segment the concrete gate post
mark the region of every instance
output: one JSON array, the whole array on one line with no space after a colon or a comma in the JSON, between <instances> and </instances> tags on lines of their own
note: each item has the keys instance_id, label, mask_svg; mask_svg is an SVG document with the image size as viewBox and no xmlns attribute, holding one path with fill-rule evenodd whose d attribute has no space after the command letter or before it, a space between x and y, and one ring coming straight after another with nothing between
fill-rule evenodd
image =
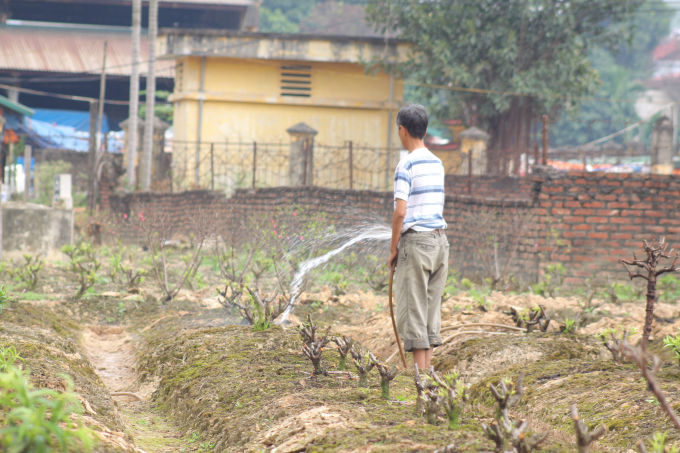
<instances>
[{"instance_id":1,"label":"concrete gate post","mask_svg":"<svg viewBox=\"0 0 680 453\"><path fill-rule=\"evenodd\" d=\"M318 132L304 123L299 123L287 129L291 139L289 161L290 169L290 186L313 186L313 150L314 138Z\"/></svg>"},{"instance_id":2,"label":"concrete gate post","mask_svg":"<svg viewBox=\"0 0 680 453\"><path fill-rule=\"evenodd\" d=\"M673 134L673 127L670 119L666 116L663 116L655 122L652 133L652 143L653 157L652 174L673 174L673 164L672 160L673 154L672 138Z\"/></svg>"}]
</instances>

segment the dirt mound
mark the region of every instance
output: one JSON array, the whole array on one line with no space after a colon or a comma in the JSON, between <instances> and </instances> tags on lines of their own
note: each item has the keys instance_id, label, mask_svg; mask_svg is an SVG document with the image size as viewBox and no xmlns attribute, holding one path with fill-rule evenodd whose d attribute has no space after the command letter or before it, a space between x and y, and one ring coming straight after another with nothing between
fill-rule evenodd
<instances>
[{"instance_id":1,"label":"dirt mound","mask_svg":"<svg viewBox=\"0 0 680 453\"><path fill-rule=\"evenodd\" d=\"M74 340L78 336L77 326L66 313L64 309L57 306L55 312L45 307L38 308L29 304L15 303L0 316L0 346L14 346L24 361L22 365L30 370L30 380L37 387L62 391L66 389L66 382L61 375L69 375L74 383L74 391L78 394L85 411L83 415L84 423L93 429L102 442L96 447L96 452L135 451L131 444L131 438L124 434L121 416L105 385L94 371L93 366Z\"/></svg>"},{"instance_id":2,"label":"dirt mound","mask_svg":"<svg viewBox=\"0 0 680 453\"><path fill-rule=\"evenodd\" d=\"M668 431L671 443L677 442L680 437L667 416L647 389L646 383L641 377L639 371L632 364L621 365L609 360L592 360L588 357L580 357L576 360L562 357L556 360L542 360L527 364L522 364L497 372L474 385L471 390L475 402L491 407L494 402L488 391L488 385L507 377L515 378L521 370L525 372L524 395L517 408L518 416L539 419L564 432L573 433L572 421L567 415L572 404L577 406L582 418L591 427L603 424L609 429L599 443L619 451L634 450L637 439L647 439L655 432ZM658 375L662 386L674 409L680 409L680 390L676 384L679 373L676 365L666 364Z\"/></svg>"},{"instance_id":3,"label":"dirt mound","mask_svg":"<svg viewBox=\"0 0 680 453\"><path fill-rule=\"evenodd\" d=\"M462 341L452 348L447 349L445 353L436 355L432 360L436 370L444 372L457 371L461 374L466 382L475 383L497 373L499 369L504 370L519 366L524 366L538 361L542 362L560 360L605 360L610 357L609 353L595 337L566 335L547 333L539 333L525 334L520 333L499 337L474 338Z\"/></svg>"}]
</instances>

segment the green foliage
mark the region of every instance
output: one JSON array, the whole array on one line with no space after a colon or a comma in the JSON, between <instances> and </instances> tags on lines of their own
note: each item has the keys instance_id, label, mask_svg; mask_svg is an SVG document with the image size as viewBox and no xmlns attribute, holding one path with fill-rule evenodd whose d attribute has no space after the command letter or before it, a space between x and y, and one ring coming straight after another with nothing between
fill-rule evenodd
<instances>
[{"instance_id":1,"label":"green foliage","mask_svg":"<svg viewBox=\"0 0 680 453\"><path fill-rule=\"evenodd\" d=\"M678 453L679 451L676 446L671 447L666 445L667 441L667 432L663 433L659 432L654 433L650 442L650 453Z\"/></svg>"},{"instance_id":2,"label":"green foliage","mask_svg":"<svg viewBox=\"0 0 680 453\"><path fill-rule=\"evenodd\" d=\"M8 371L10 367L12 367L17 360L24 362L23 358L20 357L18 352L14 346L10 346L6 347L0 346L0 374Z\"/></svg>"},{"instance_id":3,"label":"green foliage","mask_svg":"<svg viewBox=\"0 0 680 453\"><path fill-rule=\"evenodd\" d=\"M637 299L641 296L641 290L631 285L618 282L609 282L607 288L603 291L603 296L608 296L612 303L616 304L622 301L633 301Z\"/></svg>"},{"instance_id":4,"label":"green foliage","mask_svg":"<svg viewBox=\"0 0 680 453\"><path fill-rule=\"evenodd\" d=\"M4 311L4 307L5 308L9 305L10 301L10 300L7 294L6 295L5 286L1 284L0 289L0 314Z\"/></svg>"},{"instance_id":5,"label":"green foliage","mask_svg":"<svg viewBox=\"0 0 680 453\"><path fill-rule=\"evenodd\" d=\"M563 333L575 333L577 328L575 319L570 318L566 318L565 321L564 326L562 330Z\"/></svg>"},{"instance_id":6,"label":"green foliage","mask_svg":"<svg viewBox=\"0 0 680 453\"><path fill-rule=\"evenodd\" d=\"M653 70L653 50L668 34L671 29L670 22L674 12L664 0L644 0L641 10L628 19L628 23L635 30L631 40L623 40L611 48L596 46L589 51L588 59L593 69L598 72L601 83L593 95L598 98L629 99L637 99L646 87L640 81L649 78ZM556 123L551 129L551 142L559 146L570 145L577 146L610 134L638 120L634 102L586 102L581 108ZM644 127L640 139L649 145L651 137L651 127ZM627 141L640 132L636 130L620 138ZM655 14L650 14L648 10L655 10Z\"/></svg>"},{"instance_id":7,"label":"green foliage","mask_svg":"<svg viewBox=\"0 0 680 453\"><path fill-rule=\"evenodd\" d=\"M158 118L166 122L171 125L173 124L173 116L174 112L173 103L167 102L169 103L157 104L159 103L154 104L154 115ZM167 101L171 92L162 90L156 90L155 97L158 100ZM146 105L144 104L139 106L139 117L145 120L146 110ZM146 90L140 90L140 96L146 96Z\"/></svg>"},{"instance_id":8,"label":"green foliage","mask_svg":"<svg viewBox=\"0 0 680 453\"><path fill-rule=\"evenodd\" d=\"M10 365L4 372L0 373L0 412L4 421L0 430L0 443L3 447L2 451L8 453L45 453L57 451L65 452L74 451L90 451L94 443L93 433L79 422L74 421L72 416L82 413L82 408L76 395L72 392L73 383L69 376L65 376L68 383L68 390L63 394L50 389L34 389L29 382L27 372Z\"/></svg>"},{"instance_id":9,"label":"green foliage","mask_svg":"<svg viewBox=\"0 0 680 453\"><path fill-rule=\"evenodd\" d=\"M97 273L101 266L96 252L92 244L88 242L82 242L77 245L66 245L60 250L69 257L68 269L75 275L77 283L80 285L75 297L76 300L82 297L83 294L96 283L98 278Z\"/></svg>"},{"instance_id":10,"label":"green foliage","mask_svg":"<svg viewBox=\"0 0 680 453\"><path fill-rule=\"evenodd\" d=\"M315 0L264 0L260 8L260 30L267 32L290 33L296 33L300 31L299 22L310 14L315 4Z\"/></svg>"},{"instance_id":11,"label":"green foliage","mask_svg":"<svg viewBox=\"0 0 680 453\"><path fill-rule=\"evenodd\" d=\"M675 275L671 274L665 274L657 280L657 288L658 296L659 300L662 300L670 302L674 302L680 300L680 280Z\"/></svg>"},{"instance_id":12,"label":"green foliage","mask_svg":"<svg viewBox=\"0 0 680 453\"><path fill-rule=\"evenodd\" d=\"M375 292L381 292L388 288L389 282L389 270L385 264L385 260L380 257L373 255L366 255L366 265L365 280Z\"/></svg>"},{"instance_id":13,"label":"green foliage","mask_svg":"<svg viewBox=\"0 0 680 453\"><path fill-rule=\"evenodd\" d=\"M498 2L494 0L482 0L462 2L441 2L413 0L370 0L367 9L367 20L382 32L386 31L411 43L413 51L407 63L395 65L405 76L428 84L492 90L492 94L417 87L414 94L420 99L426 99L434 117L445 119L464 115L468 121L478 115L482 127L487 129L495 139L498 135L501 115L507 113L506 118L520 117L522 109L530 101L534 115L565 107L564 97L571 98L567 108L575 108L578 104L575 97L593 95L600 77L588 59L589 51L597 47L613 47L632 38L633 27L629 20L643 2L613 2L609 0L578 0L567 2L556 2L552 0L538 0L531 2ZM509 92L531 94L520 102L518 96L508 96L498 92ZM384 66L394 66L389 61L381 61Z\"/></svg>"},{"instance_id":14,"label":"green foliage","mask_svg":"<svg viewBox=\"0 0 680 453\"><path fill-rule=\"evenodd\" d=\"M532 286L531 287L534 293L535 294L543 296L554 297L563 285L563 276L565 273L565 267L560 263L554 263L546 266L545 279Z\"/></svg>"},{"instance_id":15,"label":"green foliage","mask_svg":"<svg viewBox=\"0 0 680 453\"><path fill-rule=\"evenodd\" d=\"M676 358L680 361L680 335L673 336L669 335L664 338L663 342L665 348L670 348L674 353Z\"/></svg>"},{"instance_id":16,"label":"green foliage","mask_svg":"<svg viewBox=\"0 0 680 453\"><path fill-rule=\"evenodd\" d=\"M13 277L24 284L26 288L31 290L36 289L39 278L39 272L43 269L45 262L39 257L28 254L24 254L23 257L25 262L14 269L8 270L8 273Z\"/></svg>"},{"instance_id":17,"label":"green foliage","mask_svg":"<svg viewBox=\"0 0 680 453\"><path fill-rule=\"evenodd\" d=\"M70 174L72 170L72 164L68 162L60 160L54 161L46 161L38 163L35 167L34 185L35 183L38 188L38 193L35 202L44 205L51 206L52 204L54 193L54 177L59 174Z\"/></svg>"},{"instance_id":18,"label":"green foliage","mask_svg":"<svg viewBox=\"0 0 680 453\"><path fill-rule=\"evenodd\" d=\"M349 284L342 273L336 272L331 275L330 282L331 290L333 295L338 296L347 294Z\"/></svg>"}]
</instances>

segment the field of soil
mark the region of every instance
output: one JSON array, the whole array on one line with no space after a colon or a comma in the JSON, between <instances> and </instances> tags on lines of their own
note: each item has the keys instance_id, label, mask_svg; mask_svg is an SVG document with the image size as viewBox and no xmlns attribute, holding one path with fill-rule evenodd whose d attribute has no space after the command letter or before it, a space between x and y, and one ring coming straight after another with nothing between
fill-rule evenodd
<instances>
[{"instance_id":1,"label":"field of soil","mask_svg":"<svg viewBox=\"0 0 680 453\"><path fill-rule=\"evenodd\" d=\"M172 301L164 301L151 278L129 293L119 282L102 280L79 301L73 299L75 288L64 265L46 264L37 288L29 292L15 281L5 280L11 302L0 315L0 346L15 345L36 386L63 390L63 374L71 375L84 410L84 421L98 436L97 452L341 452L430 452L453 444L449 451L494 451L494 443L484 435L481 425L492 422L495 402L488 386L524 372L524 394L510 415L528 421L528 434L550 431L540 450L548 452L575 451L574 428L568 408L576 404L587 427L606 426L606 434L593 444L591 451L614 452L634 450L638 439L649 440L654 433L668 431L668 442L678 445L680 438L633 363L616 363L597 334L607 327L641 327L644 317L644 301L597 301L585 311L580 297L544 297L531 294L488 293L481 305L477 296L461 290L447 297L442 306L445 345L436 350L433 361L438 374L458 371L470 392L457 430L449 430L443 413L434 426L415 411L414 370L403 370L391 384L390 400L381 398L380 378L375 368L369 375L369 387L359 387L355 367L349 363L347 372L336 372L340 357L332 343L322 351L328 375L313 376L313 366L301 353L303 342L295 326L310 313L321 330L331 325L331 335L348 335L365 350L399 364L385 293L351 288L340 295L328 286L316 285L312 292L303 294L287 324L257 329L245 324L237 311L224 309L217 301L217 282L207 280L181 292ZM670 350L662 348L663 337L676 334L680 325L680 305L668 298L657 307L650 349L664 360L657 377L674 410L680 409L680 369ZM547 332L527 333L488 324L516 325L504 311L530 309L540 305L553 320ZM559 324L567 318L578 319L576 333L560 333ZM635 343L640 337L639 332L628 341Z\"/></svg>"}]
</instances>

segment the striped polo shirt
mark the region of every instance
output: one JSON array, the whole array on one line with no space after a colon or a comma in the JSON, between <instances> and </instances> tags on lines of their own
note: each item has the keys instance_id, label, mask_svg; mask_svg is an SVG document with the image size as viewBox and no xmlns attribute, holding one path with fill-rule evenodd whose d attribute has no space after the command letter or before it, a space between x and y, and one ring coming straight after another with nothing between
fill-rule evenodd
<instances>
[{"instance_id":1,"label":"striped polo shirt","mask_svg":"<svg viewBox=\"0 0 680 453\"><path fill-rule=\"evenodd\" d=\"M431 231L437 229L445 229L447 225L443 217L444 197L444 187L445 171L441 160L424 147L413 151L399 161L395 173L394 188L395 208L397 198L407 201L407 209L401 232L403 233L410 229L417 231Z\"/></svg>"}]
</instances>

